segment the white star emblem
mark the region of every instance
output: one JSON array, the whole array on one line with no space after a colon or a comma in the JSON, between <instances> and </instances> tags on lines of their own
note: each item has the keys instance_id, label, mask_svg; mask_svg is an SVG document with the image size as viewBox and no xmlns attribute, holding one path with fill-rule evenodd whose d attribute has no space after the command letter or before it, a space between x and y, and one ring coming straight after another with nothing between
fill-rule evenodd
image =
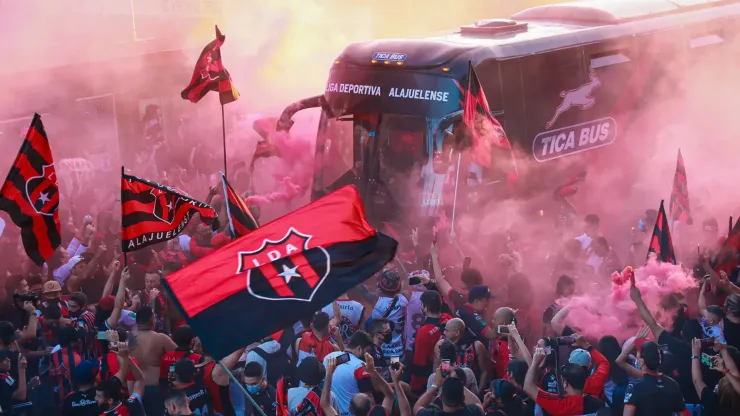
<instances>
[{"instance_id":1,"label":"white star emblem","mask_svg":"<svg viewBox=\"0 0 740 416\"><path fill-rule=\"evenodd\" d=\"M38 200L45 204L46 202L47 204L50 200L48 194L49 193L41 193L38 198Z\"/></svg>"},{"instance_id":2,"label":"white star emblem","mask_svg":"<svg viewBox=\"0 0 740 416\"><path fill-rule=\"evenodd\" d=\"M280 276L284 278L287 285L290 281L292 277L301 277L301 276L297 271L298 266L296 266L292 268L287 267L287 265L282 265L283 271L284 272L277 274Z\"/></svg>"},{"instance_id":3,"label":"white star emblem","mask_svg":"<svg viewBox=\"0 0 740 416\"><path fill-rule=\"evenodd\" d=\"M167 207L171 210L173 207L172 202L169 202L167 205Z\"/></svg>"}]
</instances>

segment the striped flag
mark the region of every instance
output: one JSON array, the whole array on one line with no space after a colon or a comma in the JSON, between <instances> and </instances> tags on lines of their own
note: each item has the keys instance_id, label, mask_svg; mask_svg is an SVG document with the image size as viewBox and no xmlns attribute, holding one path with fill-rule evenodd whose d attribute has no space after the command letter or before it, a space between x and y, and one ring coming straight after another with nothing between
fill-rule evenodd
<instances>
[{"instance_id":1,"label":"striped flag","mask_svg":"<svg viewBox=\"0 0 740 416\"><path fill-rule=\"evenodd\" d=\"M202 51L196 63L190 83L182 92L181 97L194 103L198 102L210 91L217 91L222 105L230 103L237 100L240 95L236 89L232 81L229 73L223 65L220 49L226 39L216 25L216 39L209 43Z\"/></svg>"},{"instance_id":2,"label":"striped flag","mask_svg":"<svg viewBox=\"0 0 740 416\"><path fill-rule=\"evenodd\" d=\"M679 148L677 162L670 202L669 203L669 209L671 220L675 222L682 222L688 225L693 223L690 213L690 206L686 172L681 152Z\"/></svg>"},{"instance_id":3,"label":"striped flag","mask_svg":"<svg viewBox=\"0 0 740 416\"><path fill-rule=\"evenodd\" d=\"M246 203L230 185L222 172L222 182L224 190L224 194L227 202L226 206L228 219L232 238L240 237L248 234L259 227L259 222L255 219Z\"/></svg>"},{"instance_id":4,"label":"striped flag","mask_svg":"<svg viewBox=\"0 0 740 416\"><path fill-rule=\"evenodd\" d=\"M0 210L6 211L14 223L21 228L22 243L27 254L32 261L40 266L52 255L61 242L58 208L59 204L59 191L54 163L49 143L40 115L35 113L18 154L0 191Z\"/></svg>"},{"instance_id":5,"label":"striped flag","mask_svg":"<svg viewBox=\"0 0 740 416\"><path fill-rule=\"evenodd\" d=\"M196 200L172 188L134 176L122 174L121 185L122 225L122 251L128 252L175 238L185 229L194 214L200 214L200 219L209 225L215 219L216 214L213 208L206 204Z\"/></svg>"},{"instance_id":6,"label":"striped flag","mask_svg":"<svg viewBox=\"0 0 740 416\"><path fill-rule=\"evenodd\" d=\"M500 170L507 176L507 183L512 184L519 177L515 158L508 138L503 128L497 119L492 115L482 87L472 64L469 64L468 82L463 105L463 121L472 134L472 157L474 162L486 168L492 168L493 153L501 153L494 159L501 164Z\"/></svg>"},{"instance_id":7,"label":"striped flag","mask_svg":"<svg viewBox=\"0 0 740 416\"><path fill-rule=\"evenodd\" d=\"M663 201L662 200L660 206L656 220L648 251L648 258L651 253L655 253L658 261L675 264L676 264L676 259L669 227Z\"/></svg>"}]
</instances>

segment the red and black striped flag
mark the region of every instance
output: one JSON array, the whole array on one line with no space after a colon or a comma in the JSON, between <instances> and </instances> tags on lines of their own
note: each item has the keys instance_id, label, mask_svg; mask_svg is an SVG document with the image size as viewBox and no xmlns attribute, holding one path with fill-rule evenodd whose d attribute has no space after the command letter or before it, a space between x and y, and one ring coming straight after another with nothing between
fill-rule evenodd
<instances>
[{"instance_id":1,"label":"red and black striped flag","mask_svg":"<svg viewBox=\"0 0 740 416\"><path fill-rule=\"evenodd\" d=\"M121 183L122 229L122 251L130 252L177 237L186 227L194 214L200 214L200 219L209 225L216 216L214 209L208 205L183 194L172 188L123 173Z\"/></svg>"},{"instance_id":2,"label":"red and black striped flag","mask_svg":"<svg viewBox=\"0 0 740 416\"><path fill-rule=\"evenodd\" d=\"M47 136L39 114L35 114L22 145L0 192L0 210L6 211L12 220L20 229L25 250L30 259L39 266L43 265L61 243L59 213L58 215L59 193L53 158Z\"/></svg>"},{"instance_id":3,"label":"red and black striped flag","mask_svg":"<svg viewBox=\"0 0 740 416\"><path fill-rule=\"evenodd\" d=\"M165 277L165 284L174 301L191 327L195 330L211 356L220 359L243 347L287 327L302 317L309 316L351 288L366 280L395 257L397 241L375 231L365 218L364 209L355 186L346 186L283 217L264 225L181 270Z\"/></svg>"},{"instance_id":4,"label":"red and black striped flag","mask_svg":"<svg viewBox=\"0 0 740 416\"><path fill-rule=\"evenodd\" d=\"M469 63L468 83L463 106L463 121L472 134L472 157L474 162L486 168L491 168L494 151L496 154L495 158L496 162L501 164L500 169L507 176L507 181L510 185L518 178L518 172L515 157L508 138L502 126L492 114L483 90L472 63Z\"/></svg>"},{"instance_id":5,"label":"red and black striped flag","mask_svg":"<svg viewBox=\"0 0 740 416\"><path fill-rule=\"evenodd\" d=\"M671 216L671 220L677 222L682 222L690 226L693 222L690 213L690 209L689 196L687 182L687 177L684 163L680 149L679 148L677 159L676 171L675 172L672 192L669 204L669 209Z\"/></svg>"},{"instance_id":6,"label":"red and black striped flag","mask_svg":"<svg viewBox=\"0 0 740 416\"><path fill-rule=\"evenodd\" d=\"M663 200L660 205L648 251L648 258L651 253L655 253L657 260L662 262L676 264L676 259L671 236L667 217L665 212Z\"/></svg>"},{"instance_id":7,"label":"red and black striped flag","mask_svg":"<svg viewBox=\"0 0 740 416\"><path fill-rule=\"evenodd\" d=\"M236 191L232 188L222 173L222 181L227 204L226 206L232 239L246 235L255 230L259 227L259 222L255 219L246 203Z\"/></svg>"},{"instance_id":8,"label":"red and black striped flag","mask_svg":"<svg viewBox=\"0 0 740 416\"><path fill-rule=\"evenodd\" d=\"M737 221L730 231L730 233L716 256L712 261L712 267L718 274L722 271L724 271L728 277L732 277L735 269L738 264L738 255L740 252L740 221Z\"/></svg>"},{"instance_id":9,"label":"red and black striped flag","mask_svg":"<svg viewBox=\"0 0 740 416\"><path fill-rule=\"evenodd\" d=\"M240 95L233 83L229 73L225 68L222 61L220 49L226 39L216 25L216 39L208 44L202 51L195 66L193 75L189 85L181 92L181 97L194 103L198 102L210 91L217 91L222 105L230 103L237 100Z\"/></svg>"}]
</instances>

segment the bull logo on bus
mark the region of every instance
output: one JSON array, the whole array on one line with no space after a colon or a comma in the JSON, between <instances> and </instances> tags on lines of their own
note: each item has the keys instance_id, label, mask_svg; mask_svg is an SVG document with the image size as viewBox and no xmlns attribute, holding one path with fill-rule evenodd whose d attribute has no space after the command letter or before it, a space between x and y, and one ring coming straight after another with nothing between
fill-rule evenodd
<instances>
[{"instance_id":1,"label":"bull logo on bus","mask_svg":"<svg viewBox=\"0 0 740 416\"><path fill-rule=\"evenodd\" d=\"M580 107L581 110L585 110L594 106L596 102L595 98L591 96L594 90L602 84L593 69L589 69L589 81L575 89L560 92L561 102L557 107L553 116L546 124L546 129L549 129L553 126L560 116L573 107Z\"/></svg>"}]
</instances>

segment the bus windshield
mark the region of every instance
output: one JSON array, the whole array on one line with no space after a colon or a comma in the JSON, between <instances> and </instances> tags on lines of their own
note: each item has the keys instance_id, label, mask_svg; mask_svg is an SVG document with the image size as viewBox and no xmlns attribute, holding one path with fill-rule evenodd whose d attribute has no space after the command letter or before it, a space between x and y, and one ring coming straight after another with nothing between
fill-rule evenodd
<instances>
[{"instance_id":1,"label":"bus windshield","mask_svg":"<svg viewBox=\"0 0 740 416\"><path fill-rule=\"evenodd\" d=\"M450 181L447 167L440 168L436 142L434 134L440 120L422 117L390 114L374 115L355 114L334 119L322 115L317 139L316 172L314 180L314 193L318 196L348 184L356 184L360 190L369 182L378 184L379 193L369 198L375 204L394 204L406 214L416 213L422 216L434 215L444 202L442 192L445 181ZM384 197L390 197L391 201L379 201Z\"/></svg>"}]
</instances>

